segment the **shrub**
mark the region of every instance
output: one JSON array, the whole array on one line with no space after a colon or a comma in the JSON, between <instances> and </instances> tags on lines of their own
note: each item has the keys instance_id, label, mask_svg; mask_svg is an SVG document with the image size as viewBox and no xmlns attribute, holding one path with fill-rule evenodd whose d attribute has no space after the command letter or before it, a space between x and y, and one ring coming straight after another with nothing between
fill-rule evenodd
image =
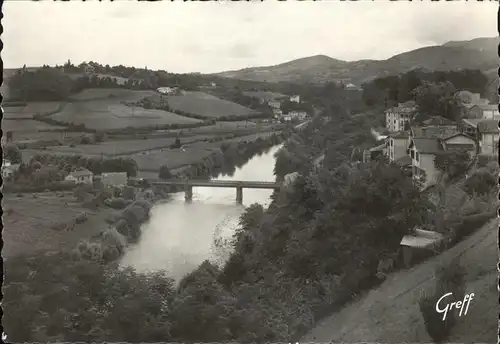
<instances>
[{"instance_id":1,"label":"shrub","mask_svg":"<svg viewBox=\"0 0 500 344\"><path fill-rule=\"evenodd\" d=\"M452 294L449 299L449 302L462 300L465 293L465 277L466 271L460 263L458 259L454 259L436 268L435 272L436 284L434 294L427 296L423 296L419 301L419 306L423 317L426 330L435 343L443 343L448 337L452 329L456 322L456 314L451 309L448 313L444 321L441 314L435 311L435 307L439 299L445 294L451 292Z\"/></svg>"},{"instance_id":2,"label":"shrub","mask_svg":"<svg viewBox=\"0 0 500 344\"><path fill-rule=\"evenodd\" d=\"M121 198L114 198L110 199L107 199L105 202L106 205L114 209L125 209L127 206L127 202L125 199Z\"/></svg>"},{"instance_id":3,"label":"shrub","mask_svg":"<svg viewBox=\"0 0 500 344\"><path fill-rule=\"evenodd\" d=\"M88 219L87 213L83 212L85 213L80 213L76 218L75 220L76 224L80 224L86 222Z\"/></svg>"},{"instance_id":4,"label":"shrub","mask_svg":"<svg viewBox=\"0 0 500 344\"><path fill-rule=\"evenodd\" d=\"M469 235L484 225L490 220L496 216L496 212L487 212L485 213L476 214L464 217L461 222L453 231L454 236L453 239L453 243L456 243L462 240Z\"/></svg>"}]
</instances>

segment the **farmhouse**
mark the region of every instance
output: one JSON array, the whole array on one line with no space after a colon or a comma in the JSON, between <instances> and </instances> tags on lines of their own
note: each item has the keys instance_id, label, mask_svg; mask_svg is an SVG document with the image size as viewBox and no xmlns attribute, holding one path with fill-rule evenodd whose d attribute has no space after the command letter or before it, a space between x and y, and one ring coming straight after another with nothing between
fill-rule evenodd
<instances>
[{"instance_id":1,"label":"farmhouse","mask_svg":"<svg viewBox=\"0 0 500 344\"><path fill-rule=\"evenodd\" d=\"M386 110L385 112L386 118L386 128L391 132L396 132L404 130L406 123L409 123L413 117L417 109L415 101L408 101L397 106Z\"/></svg>"},{"instance_id":2,"label":"farmhouse","mask_svg":"<svg viewBox=\"0 0 500 344\"><path fill-rule=\"evenodd\" d=\"M500 114L498 110L498 105L494 104L475 104L468 110L467 117L470 118L494 119L500 119Z\"/></svg>"},{"instance_id":3,"label":"farmhouse","mask_svg":"<svg viewBox=\"0 0 500 344\"><path fill-rule=\"evenodd\" d=\"M268 104L271 108L276 109L280 109L281 105L280 101L276 100L272 100L268 102Z\"/></svg>"},{"instance_id":4,"label":"farmhouse","mask_svg":"<svg viewBox=\"0 0 500 344\"><path fill-rule=\"evenodd\" d=\"M110 173L102 173L101 175L101 179L102 185L106 187L109 186L123 186L127 185L127 173L125 172L112 172Z\"/></svg>"},{"instance_id":5,"label":"farmhouse","mask_svg":"<svg viewBox=\"0 0 500 344\"><path fill-rule=\"evenodd\" d=\"M180 89L177 87L161 87L156 89L157 92L164 95L180 95L181 93Z\"/></svg>"},{"instance_id":6,"label":"farmhouse","mask_svg":"<svg viewBox=\"0 0 500 344\"><path fill-rule=\"evenodd\" d=\"M288 114L288 116L292 119L296 119L301 120L301 121L306 119L308 115L307 116L307 112L303 111L290 111Z\"/></svg>"},{"instance_id":7,"label":"farmhouse","mask_svg":"<svg viewBox=\"0 0 500 344\"><path fill-rule=\"evenodd\" d=\"M92 184L93 180L93 173L90 171L86 169L80 169L69 173L68 176L66 176L65 180L70 181L72 181L78 184Z\"/></svg>"},{"instance_id":8,"label":"farmhouse","mask_svg":"<svg viewBox=\"0 0 500 344\"><path fill-rule=\"evenodd\" d=\"M344 89L348 91L359 91L363 90L359 87L351 83L347 83L349 84L345 85Z\"/></svg>"},{"instance_id":9,"label":"farmhouse","mask_svg":"<svg viewBox=\"0 0 500 344\"><path fill-rule=\"evenodd\" d=\"M300 103L300 95L294 95L290 97L290 100L291 102Z\"/></svg>"},{"instance_id":10,"label":"farmhouse","mask_svg":"<svg viewBox=\"0 0 500 344\"><path fill-rule=\"evenodd\" d=\"M10 162L7 164L6 165L4 160L4 164L2 166L2 177L5 179L7 179L13 176L15 172L19 169L20 165L21 164L11 164Z\"/></svg>"},{"instance_id":11,"label":"farmhouse","mask_svg":"<svg viewBox=\"0 0 500 344\"><path fill-rule=\"evenodd\" d=\"M491 155L497 155L498 153L499 134L498 121L496 120L486 120L478 123L477 128L479 138L480 154Z\"/></svg>"}]
</instances>

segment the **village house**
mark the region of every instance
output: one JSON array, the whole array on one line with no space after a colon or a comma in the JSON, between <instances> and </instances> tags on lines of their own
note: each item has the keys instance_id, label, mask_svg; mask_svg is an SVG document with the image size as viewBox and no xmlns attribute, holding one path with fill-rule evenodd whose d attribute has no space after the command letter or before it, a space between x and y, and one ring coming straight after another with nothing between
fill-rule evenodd
<instances>
[{"instance_id":1,"label":"village house","mask_svg":"<svg viewBox=\"0 0 500 344\"><path fill-rule=\"evenodd\" d=\"M281 106L281 102L277 100L270 100L272 101L268 101L268 104L271 108L276 109L280 109Z\"/></svg>"},{"instance_id":2,"label":"village house","mask_svg":"<svg viewBox=\"0 0 500 344\"><path fill-rule=\"evenodd\" d=\"M272 109L274 117L277 118L281 117L283 114L282 110L278 108L279 109L273 108L275 109Z\"/></svg>"},{"instance_id":3,"label":"village house","mask_svg":"<svg viewBox=\"0 0 500 344\"><path fill-rule=\"evenodd\" d=\"M305 120L306 119L308 115L307 112L303 111L291 111L288 113L288 117L289 115L291 119L297 119L301 121Z\"/></svg>"},{"instance_id":4,"label":"village house","mask_svg":"<svg viewBox=\"0 0 500 344\"><path fill-rule=\"evenodd\" d=\"M102 173L100 178L103 186L106 187L113 186L118 187L122 187L127 185L128 178L127 177L127 173L125 172L111 172L109 173Z\"/></svg>"},{"instance_id":5,"label":"village house","mask_svg":"<svg viewBox=\"0 0 500 344\"><path fill-rule=\"evenodd\" d=\"M351 83L347 83L349 84L345 85L344 89L348 91L361 91L363 90L359 87Z\"/></svg>"},{"instance_id":6,"label":"village house","mask_svg":"<svg viewBox=\"0 0 500 344\"><path fill-rule=\"evenodd\" d=\"M289 100L290 100L290 102L300 103L300 95L294 95L292 96L291 96Z\"/></svg>"},{"instance_id":7,"label":"village house","mask_svg":"<svg viewBox=\"0 0 500 344\"><path fill-rule=\"evenodd\" d=\"M408 155L408 151L407 153L409 143L410 135L409 131L400 131L402 132L390 133L387 138L387 147L386 154L390 162L394 162Z\"/></svg>"},{"instance_id":8,"label":"village house","mask_svg":"<svg viewBox=\"0 0 500 344\"><path fill-rule=\"evenodd\" d=\"M362 163L366 163L376 159L385 155L387 155L387 145L384 141L384 143L363 151Z\"/></svg>"},{"instance_id":9,"label":"village house","mask_svg":"<svg viewBox=\"0 0 500 344\"><path fill-rule=\"evenodd\" d=\"M93 173L90 171L86 169L78 169L78 170L71 172L66 176L65 180L70 181L72 181L78 184L92 184L93 182Z\"/></svg>"},{"instance_id":10,"label":"village house","mask_svg":"<svg viewBox=\"0 0 500 344\"><path fill-rule=\"evenodd\" d=\"M82 69L85 74L94 74L95 72L95 68L91 65L87 63L82 63L79 67Z\"/></svg>"},{"instance_id":11,"label":"village house","mask_svg":"<svg viewBox=\"0 0 500 344\"><path fill-rule=\"evenodd\" d=\"M426 187L435 184L439 177L439 172L436 167L434 161L436 154L443 151L465 150L470 154L471 158L477 154L477 143L473 138L463 133L458 132L447 136L435 137L437 136L429 137L410 137L409 149L411 161L413 179L423 181L423 186Z\"/></svg>"},{"instance_id":12,"label":"village house","mask_svg":"<svg viewBox=\"0 0 500 344\"><path fill-rule=\"evenodd\" d=\"M465 118L460 121L459 125L459 129L460 131L477 138L479 137L478 134L477 127L480 122L484 121L484 119L480 118Z\"/></svg>"},{"instance_id":13,"label":"village house","mask_svg":"<svg viewBox=\"0 0 500 344\"><path fill-rule=\"evenodd\" d=\"M478 123L477 128L479 139L480 154L489 155L497 155L498 151L499 135L498 120L486 120Z\"/></svg>"},{"instance_id":14,"label":"village house","mask_svg":"<svg viewBox=\"0 0 500 344\"><path fill-rule=\"evenodd\" d=\"M11 178L18 169L19 169L20 165L21 164L12 164L9 160L5 159L3 159L2 170L2 177L5 179Z\"/></svg>"},{"instance_id":15,"label":"village house","mask_svg":"<svg viewBox=\"0 0 500 344\"><path fill-rule=\"evenodd\" d=\"M471 106L467 113L467 118L486 119L500 119L500 114L498 110L498 105L496 104L478 104Z\"/></svg>"},{"instance_id":16,"label":"village house","mask_svg":"<svg viewBox=\"0 0 500 344\"><path fill-rule=\"evenodd\" d=\"M171 96L176 95L180 95L181 93L180 89L177 87L161 87L156 89L157 92L164 95L169 95Z\"/></svg>"},{"instance_id":17,"label":"village house","mask_svg":"<svg viewBox=\"0 0 500 344\"><path fill-rule=\"evenodd\" d=\"M386 118L386 128L391 132L397 132L405 130L406 123L410 123L417 109L415 101L408 101L397 106L386 110L385 112Z\"/></svg>"},{"instance_id":18,"label":"village house","mask_svg":"<svg viewBox=\"0 0 500 344\"><path fill-rule=\"evenodd\" d=\"M409 147L410 155L412 162L412 175L414 180L421 181L424 187L432 185L436 183L438 179L438 171L435 166L434 161L435 155L443 150L438 138L412 138Z\"/></svg>"}]
</instances>

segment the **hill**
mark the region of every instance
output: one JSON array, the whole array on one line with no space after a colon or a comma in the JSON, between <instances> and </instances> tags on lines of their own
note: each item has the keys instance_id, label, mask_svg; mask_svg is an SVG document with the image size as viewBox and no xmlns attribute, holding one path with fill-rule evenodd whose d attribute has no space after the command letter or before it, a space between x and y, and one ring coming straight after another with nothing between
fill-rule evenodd
<instances>
[{"instance_id":1,"label":"hill","mask_svg":"<svg viewBox=\"0 0 500 344\"><path fill-rule=\"evenodd\" d=\"M419 69L432 71L439 70L478 69L485 71L490 71L498 66L496 50L499 42L497 37L491 38L479 38L468 41L455 41L435 46L430 46L399 54L385 60L372 60L344 61L321 55L303 58L273 66L249 68L235 71L230 71L214 74L217 76L245 80L267 82L289 82L312 83L322 83L333 81L347 80L358 84L377 77L400 73L415 69Z\"/></svg>"},{"instance_id":2,"label":"hill","mask_svg":"<svg viewBox=\"0 0 500 344\"><path fill-rule=\"evenodd\" d=\"M469 272L466 278L468 292L474 292L476 297L467 314L458 319L459 323L452 331L449 342L464 343L494 343L496 339L496 311L490 304L497 296L496 284L497 280L495 265L497 254L497 241L496 220L492 220L480 230L448 251L408 270L404 270L393 274L378 288L370 291L348 306L322 321L301 340L305 342L357 342L369 340L375 342L432 342L426 332L418 306L418 299L422 291L433 289L433 273L436 266L450 258L460 256L461 262Z\"/></svg>"}]
</instances>

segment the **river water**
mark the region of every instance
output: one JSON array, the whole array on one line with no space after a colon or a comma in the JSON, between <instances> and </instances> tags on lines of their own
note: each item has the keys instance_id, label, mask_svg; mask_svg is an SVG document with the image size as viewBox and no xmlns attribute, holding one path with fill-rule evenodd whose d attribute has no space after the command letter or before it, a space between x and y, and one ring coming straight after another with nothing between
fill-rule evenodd
<instances>
[{"instance_id":1,"label":"river water","mask_svg":"<svg viewBox=\"0 0 500 344\"><path fill-rule=\"evenodd\" d=\"M238 224L240 216L246 207L256 202L268 207L272 190L264 189L243 189L243 205L236 204L236 189L230 188L223 188L195 187L193 191L193 202L187 205L184 200L184 192L174 193L171 201L159 204L152 208L150 221L142 225L142 233L140 241L136 245L130 246L121 261L121 266L131 266L138 272L145 272L165 270L169 276L178 281L185 275L193 270L202 262L207 259L217 264L223 263L227 258L230 252L230 245L228 241ZM273 169L275 160L274 155L281 146L276 146L259 156L255 156L231 176L219 176L216 180L274 181Z\"/></svg>"}]
</instances>

